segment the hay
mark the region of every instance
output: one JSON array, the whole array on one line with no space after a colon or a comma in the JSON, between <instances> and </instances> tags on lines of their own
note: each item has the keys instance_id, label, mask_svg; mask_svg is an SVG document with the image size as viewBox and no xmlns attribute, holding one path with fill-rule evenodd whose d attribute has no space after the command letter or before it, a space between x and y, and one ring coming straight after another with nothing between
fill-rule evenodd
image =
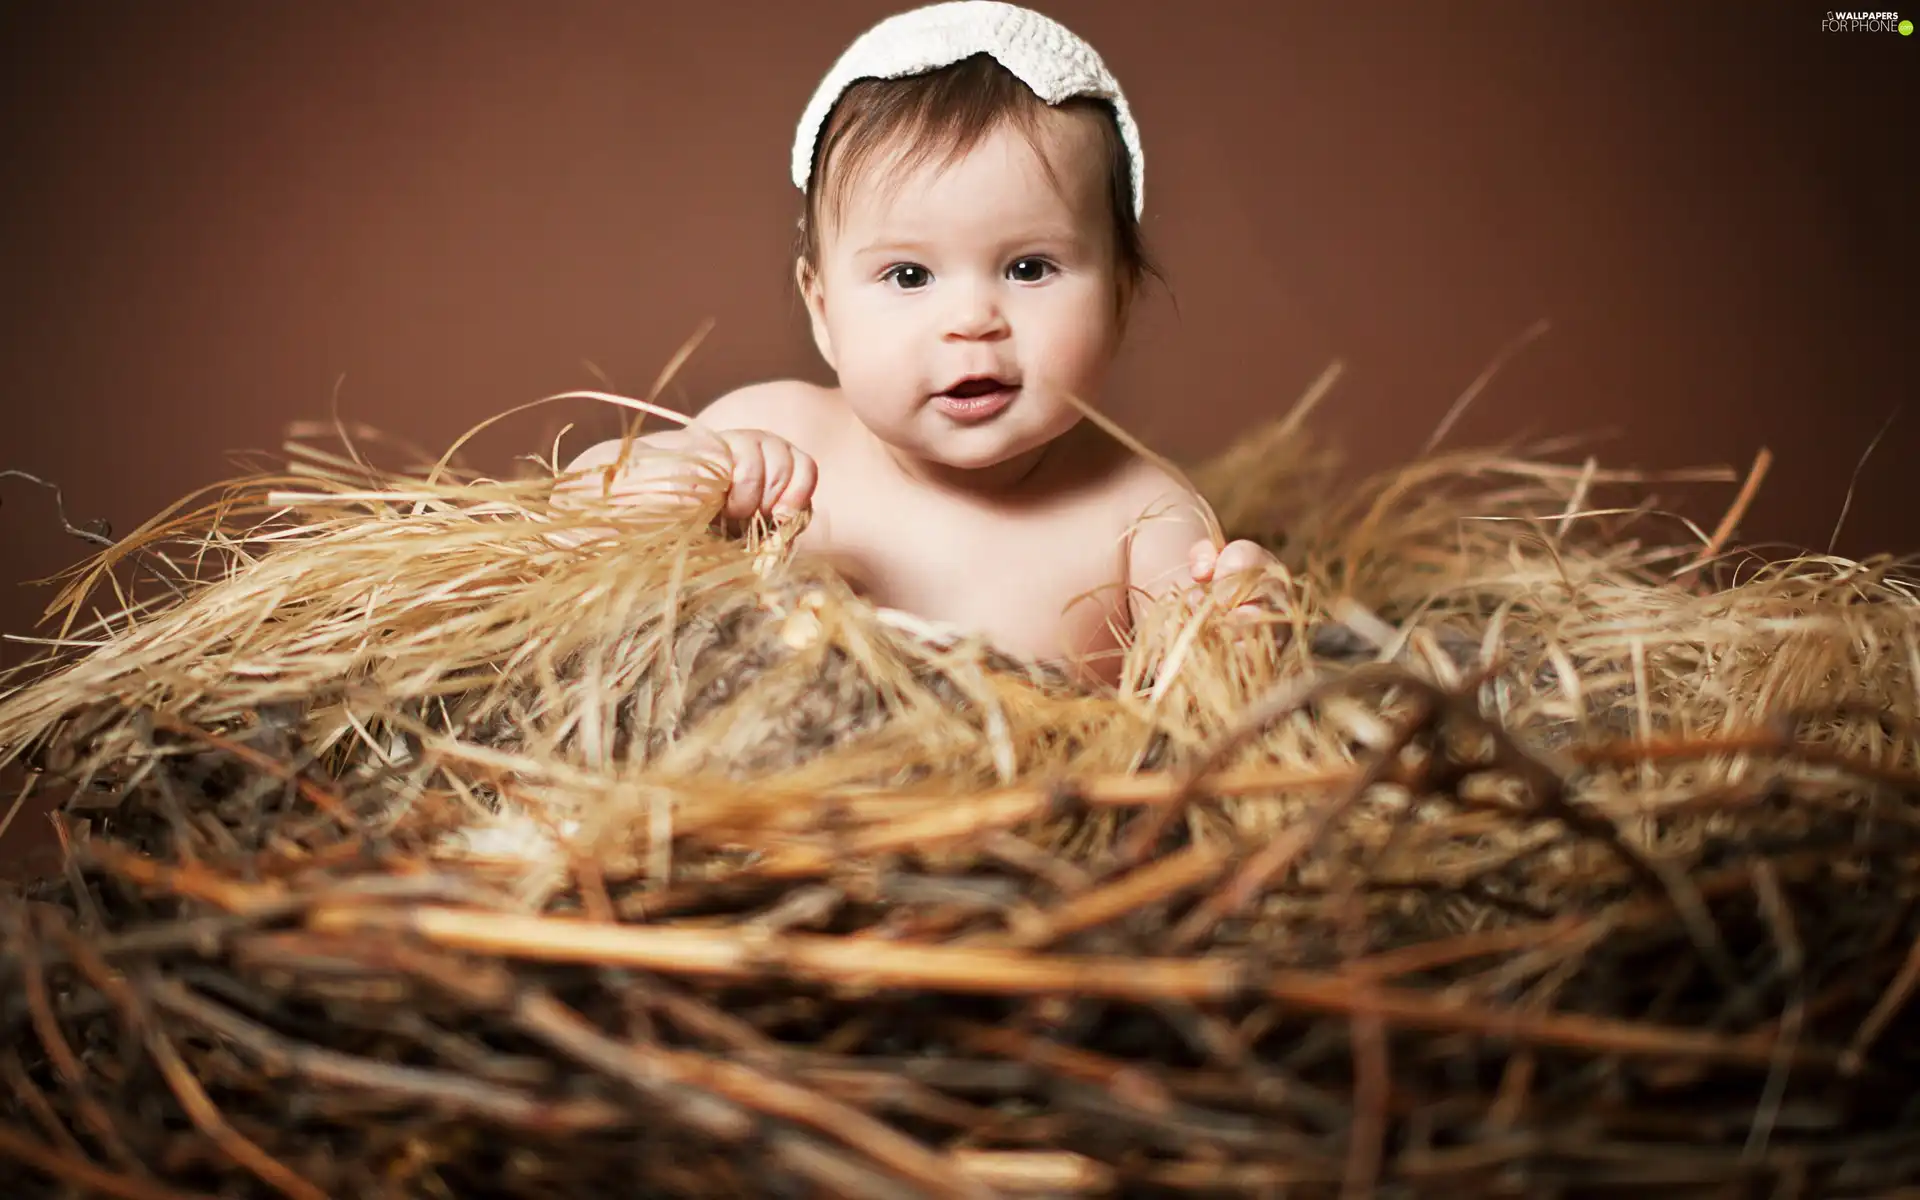
<instances>
[{"instance_id":1,"label":"hay","mask_svg":"<svg viewBox=\"0 0 1920 1200\"><path fill-rule=\"evenodd\" d=\"M1648 479L1503 452L1436 456L1352 488L1291 419L1196 472L1230 532L1269 537L1280 557L1264 625L1169 604L1144 625L1111 695L863 603L764 529L727 541L691 517L642 520L549 506L541 481L502 482L295 444L288 466L187 503L105 550L70 581L49 652L0 697L0 754L67 801L65 871L0 904L0 1173L14 1194L375 1196L750 1195L1867 1195L1920 1171L1916 762L1920 605L1897 563L1809 559L1737 572L1722 530L1661 539Z\"/></svg>"}]
</instances>

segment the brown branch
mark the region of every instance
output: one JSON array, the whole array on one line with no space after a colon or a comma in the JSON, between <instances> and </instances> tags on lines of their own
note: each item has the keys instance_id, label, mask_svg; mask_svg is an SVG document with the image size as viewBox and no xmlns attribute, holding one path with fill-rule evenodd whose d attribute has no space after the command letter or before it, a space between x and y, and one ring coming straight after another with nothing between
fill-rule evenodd
<instances>
[{"instance_id":1,"label":"brown branch","mask_svg":"<svg viewBox=\"0 0 1920 1200\"><path fill-rule=\"evenodd\" d=\"M994 1028L968 1022L950 1021L941 1025L965 1047L1019 1061L1023 1061L1067 1079L1096 1086L1106 1091L1117 1102L1153 1116L1164 1116L1173 1108L1173 1097L1166 1087L1139 1065L1047 1040L1015 1028Z\"/></svg>"},{"instance_id":2,"label":"brown branch","mask_svg":"<svg viewBox=\"0 0 1920 1200\"><path fill-rule=\"evenodd\" d=\"M177 981L164 979L153 982L148 998L158 1007L202 1026L246 1050L268 1076L298 1075L316 1082L386 1096L396 1100L429 1104L542 1133L580 1132L629 1126L637 1120L636 1115L610 1102L591 1098L544 1100L500 1086L453 1073L372 1061L324 1049L302 1045L198 995Z\"/></svg>"},{"instance_id":3,"label":"brown branch","mask_svg":"<svg viewBox=\"0 0 1920 1200\"><path fill-rule=\"evenodd\" d=\"M1012 1151L956 1150L949 1156L955 1167L966 1176L1002 1192L1016 1194L1035 1193L1048 1196L1106 1194L1114 1188L1114 1174L1111 1169L1082 1155L1059 1151Z\"/></svg>"},{"instance_id":4,"label":"brown branch","mask_svg":"<svg viewBox=\"0 0 1920 1200\"><path fill-rule=\"evenodd\" d=\"M359 829L359 819L348 808L344 800L299 772L294 766L279 761L264 752L210 731L198 728L163 711L148 710L155 727L198 741L229 754L264 774L292 784L303 798L350 830Z\"/></svg>"},{"instance_id":5,"label":"brown branch","mask_svg":"<svg viewBox=\"0 0 1920 1200\"><path fill-rule=\"evenodd\" d=\"M246 916L286 911L295 905L286 882L247 883L229 879L207 866L190 862L171 866L102 839L91 839L80 851L89 862L140 887L204 901L233 914Z\"/></svg>"},{"instance_id":6,"label":"brown branch","mask_svg":"<svg viewBox=\"0 0 1920 1200\"><path fill-rule=\"evenodd\" d=\"M1842 1057L1842 1067L1850 1075L1863 1069L1866 1052L1898 1012L1906 1006L1920 986L1920 936L1913 943L1898 972L1860 1023L1858 1030Z\"/></svg>"},{"instance_id":7,"label":"brown branch","mask_svg":"<svg viewBox=\"0 0 1920 1200\"><path fill-rule=\"evenodd\" d=\"M831 986L934 989L959 994L1015 996L1057 995L1145 1001L1171 999L1221 1002L1257 994L1310 1011L1346 1016L1365 1011L1407 1028L1473 1034L1629 1056L1666 1056L1752 1065L1770 1061L1770 1047L1709 1033L1574 1014L1553 1015L1484 1008L1404 989L1359 986L1337 973L1290 970L1263 973L1224 957L1192 959L1046 954L977 947L849 940L813 934L761 939L722 929L611 926L575 920L422 905L401 911L364 907L323 907L309 914L313 930L354 939L379 930L404 931L436 946L514 959L626 966L718 980L785 978ZM1801 1050L1796 1061L1825 1065L1835 1057L1826 1050Z\"/></svg>"},{"instance_id":8,"label":"brown branch","mask_svg":"<svg viewBox=\"0 0 1920 1200\"><path fill-rule=\"evenodd\" d=\"M986 1199L982 1190L957 1174L952 1164L866 1114L810 1090L741 1065L682 1052L616 1043L593 1030L580 1016L551 997L530 991L515 1006L518 1021L536 1036L562 1046L587 1063L616 1065L622 1076L710 1093L735 1105L824 1133L935 1195Z\"/></svg>"},{"instance_id":9,"label":"brown branch","mask_svg":"<svg viewBox=\"0 0 1920 1200\"><path fill-rule=\"evenodd\" d=\"M1010 933L985 935L973 940L982 945L1004 944L1027 949L1039 949L1080 932L1106 925L1138 910L1165 901L1212 879L1231 862L1231 851L1221 844L1193 846L1152 862L1114 880L1077 894L1046 912L1015 921Z\"/></svg>"},{"instance_id":10,"label":"brown branch","mask_svg":"<svg viewBox=\"0 0 1920 1200\"><path fill-rule=\"evenodd\" d=\"M120 975L116 974L94 950L60 922L56 929L74 963L119 1011L127 1028L146 1045L146 1050L191 1121L200 1132L260 1180L294 1200L328 1200L322 1192L237 1131L220 1112L159 1025L152 1021L138 992Z\"/></svg>"},{"instance_id":11,"label":"brown branch","mask_svg":"<svg viewBox=\"0 0 1920 1200\"><path fill-rule=\"evenodd\" d=\"M20 1058L17 1048L9 1047L0 1057L0 1074L4 1074L8 1084L47 1137L55 1143L54 1149L74 1159L86 1159L85 1151L57 1114L41 1089L33 1082Z\"/></svg>"},{"instance_id":12,"label":"brown branch","mask_svg":"<svg viewBox=\"0 0 1920 1200\"><path fill-rule=\"evenodd\" d=\"M0 1126L0 1156L8 1157L77 1188L123 1200L214 1200L209 1194L180 1192L146 1180L117 1175L84 1161L80 1161L31 1140L4 1126Z\"/></svg>"},{"instance_id":13,"label":"brown branch","mask_svg":"<svg viewBox=\"0 0 1920 1200\"><path fill-rule=\"evenodd\" d=\"M1336 796L1317 805L1305 819L1257 850L1227 885L1201 903L1174 930L1167 941L1174 950L1190 949L1211 933L1217 923L1247 906L1275 879L1283 876L1300 857L1314 847L1333 825L1394 765L1399 754L1430 720L1432 710L1424 706L1403 722L1387 746L1375 755Z\"/></svg>"},{"instance_id":14,"label":"brown branch","mask_svg":"<svg viewBox=\"0 0 1920 1200\"><path fill-rule=\"evenodd\" d=\"M750 870L756 875L784 878L824 874L848 860L948 844L1044 821L1073 807L1116 808L1180 805L1196 783L1182 776L1119 773L1075 781L1009 787L975 796L946 799L930 812L905 817L885 806L886 796L871 805L876 814L870 827L841 837L826 845L796 845L776 849ZM1287 768L1260 767L1219 774L1207 781L1207 793L1223 797L1326 790L1348 784L1356 773L1350 769L1310 771ZM1120 861L1138 861L1123 854Z\"/></svg>"},{"instance_id":15,"label":"brown branch","mask_svg":"<svg viewBox=\"0 0 1920 1200\"><path fill-rule=\"evenodd\" d=\"M1357 1011L1352 1018L1352 1055L1354 1070L1353 1118L1347 1132L1348 1152L1342 1195L1349 1200L1360 1200L1373 1195L1382 1170L1388 1124L1388 1108L1393 1094L1385 1024L1376 1012ZM1348 957L1361 953L1365 946L1364 910L1357 894L1344 906L1343 938Z\"/></svg>"},{"instance_id":16,"label":"brown branch","mask_svg":"<svg viewBox=\"0 0 1920 1200\"><path fill-rule=\"evenodd\" d=\"M1423 694L1429 703L1494 744L1494 760L1530 784L1535 814L1557 820L1570 830L1598 841L1657 891L1665 891L1705 961L1729 992L1739 994L1740 972L1705 903L1682 870L1634 845L1606 815L1579 807L1573 800L1566 770L1524 745L1507 727L1482 715L1468 691L1452 692L1397 668L1384 674L1396 685Z\"/></svg>"},{"instance_id":17,"label":"brown branch","mask_svg":"<svg viewBox=\"0 0 1920 1200\"><path fill-rule=\"evenodd\" d=\"M1241 719L1236 726L1214 741L1196 765L1178 777L1171 790L1156 799L1155 805L1127 835L1116 851L1121 863L1138 863L1153 852L1178 814L1205 789L1217 792L1216 773L1232 754L1277 721L1314 702L1330 686L1308 677L1281 681ZM1339 772L1341 783L1353 772ZM1338 786L1338 782L1329 779L1325 786Z\"/></svg>"},{"instance_id":18,"label":"brown branch","mask_svg":"<svg viewBox=\"0 0 1920 1200\"><path fill-rule=\"evenodd\" d=\"M14 907L6 916L12 952L20 968L30 1022L61 1083L73 1101L82 1122L105 1152L123 1168L142 1175L146 1173L136 1156L121 1137L109 1112L87 1088L87 1073L63 1033L55 1016L43 969L41 947L27 909Z\"/></svg>"}]
</instances>

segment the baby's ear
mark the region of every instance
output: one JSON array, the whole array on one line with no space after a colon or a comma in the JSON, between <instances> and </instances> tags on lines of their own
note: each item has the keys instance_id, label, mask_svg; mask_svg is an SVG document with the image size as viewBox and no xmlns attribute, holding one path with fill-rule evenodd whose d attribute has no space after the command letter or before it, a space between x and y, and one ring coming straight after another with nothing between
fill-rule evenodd
<instances>
[{"instance_id":1,"label":"baby's ear","mask_svg":"<svg viewBox=\"0 0 1920 1200\"><path fill-rule=\"evenodd\" d=\"M796 283L807 309L814 343L829 368L837 372L837 364L828 327L825 319L823 289L817 273L804 256L796 257L795 272Z\"/></svg>"}]
</instances>

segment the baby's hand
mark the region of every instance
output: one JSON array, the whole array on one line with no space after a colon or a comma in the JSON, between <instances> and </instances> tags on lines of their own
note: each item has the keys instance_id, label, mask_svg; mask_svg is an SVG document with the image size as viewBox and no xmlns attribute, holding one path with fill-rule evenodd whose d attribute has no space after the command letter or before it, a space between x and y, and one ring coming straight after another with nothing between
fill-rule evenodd
<instances>
[{"instance_id":1,"label":"baby's hand","mask_svg":"<svg viewBox=\"0 0 1920 1200\"><path fill-rule=\"evenodd\" d=\"M813 458L780 436L755 430L726 430L717 435L725 448L730 466L730 480L723 517L740 522L762 514L776 521L790 518L810 509L818 479L817 466Z\"/></svg>"},{"instance_id":2,"label":"baby's hand","mask_svg":"<svg viewBox=\"0 0 1920 1200\"><path fill-rule=\"evenodd\" d=\"M1232 610L1238 616L1254 615L1263 610L1252 594L1260 575L1277 561L1267 550L1252 541L1236 540L1217 550L1210 540L1203 539L1194 543L1189 552L1189 570L1196 589L1203 585L1213 585L1215 589L1235 588L1228 596L1235 601Z\"/></svg>"},{"instance_id":3,"label":"baby's hand","mask_svg":"<svg viewBox=\"0 0 1920 1200\"><path fill-rule=\"evenodd\" d=\"M726 493L720 517L742 522L758 514L780 520L810 509L817 480L815 460L783 438L757 430L731 429L714 432L694 425L681 429L648 436L627 447L627 456L609 487L603 470L620 459L620 443L614 440L590 448L567 467L568 476L555 489L555 501L604 493L615 503L669 508L697 504L717 482L724 482Z\"/></svg>"}]
</instances>

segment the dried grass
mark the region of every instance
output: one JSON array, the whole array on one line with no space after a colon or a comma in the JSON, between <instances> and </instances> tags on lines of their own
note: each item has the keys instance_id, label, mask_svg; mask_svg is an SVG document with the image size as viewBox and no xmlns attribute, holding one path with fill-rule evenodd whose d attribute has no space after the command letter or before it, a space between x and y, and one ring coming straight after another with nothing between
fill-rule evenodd
<instances>
[{"instance_id":1,"label":"dried grass","mask_svg":"<svg viewBox=\"0 0 1920 1200\"><path fill-rule=\"evenodd\" d=\"M1172 601L1143 625L1116 691L1100 693L863 602L764 528L727 540L692 518L553 508L543 480L491 481L435 463L378 471L357 453L295 443L285 472L247 477L163 514L77 571L55 609L54 644L0 696L0 755L68 799L66 872L0 907L7 1045L0 1053L0 1157L40 1190L54 1180L119 1196L223 1195L928 1194L1866 1194L1920 1170L1916 1033L1920 607L1902 564L1817 558L1762 565L1728 552L1734 519L1709 534L1659 514L1649 484L1732 480L1724 471L1649 478L1519 451L1439 454L1353 487L1305 428L1307 406L1194 472L1230 533L1266 538L1283 563L1265 583L1273 619L1253 627Z\"/></svg>"}]
</instances>

